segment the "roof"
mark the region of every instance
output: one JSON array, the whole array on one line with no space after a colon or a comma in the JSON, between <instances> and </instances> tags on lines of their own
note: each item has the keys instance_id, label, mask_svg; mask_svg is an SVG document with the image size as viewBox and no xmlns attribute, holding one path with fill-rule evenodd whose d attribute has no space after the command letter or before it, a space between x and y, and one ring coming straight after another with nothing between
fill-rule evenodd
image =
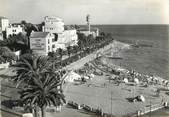
<instances>
[{"instance_id":1,"label":"roof","mask_svg":"<svg viewBox=\"0 0 169 117\"><path fill-rule=\"evenodd\" d=\"M48 37L46 36L50 33L48 32L32 32L30 37L33 38L43 38Z\"/></svg>"},{"instance_id":2,"label":"roof","mask_svg":"<svg viewBox=\"0 0 169 117\"><path fill-rule=\"evenodd\" d=\"M59 21L63 22L63 19L60 18L55 16L45 16L44 20L45 18L45 20L54 21Z\"/></svg>"}]
</instances>

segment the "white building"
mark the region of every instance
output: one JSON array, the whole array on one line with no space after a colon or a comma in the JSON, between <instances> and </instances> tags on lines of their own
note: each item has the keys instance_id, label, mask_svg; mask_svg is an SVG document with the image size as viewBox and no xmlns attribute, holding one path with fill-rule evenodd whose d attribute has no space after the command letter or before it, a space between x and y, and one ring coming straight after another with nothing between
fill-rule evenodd
<instances>
[{"instance_id":1,"label":"white building","mask_svg":"<svg viewBox=\"0 0 169 117\"><path fill-rule=\"evenodd\" d=\"M59 34L59 35L47 32L32 32L30 38L30 49L32 49L34 53L41 55L45 55L45 56L49 54L47 53L54 51L55 53L58 48L66 49L65 44L63 43L60 42L62 41L58 41L59 36L63 36Z\"/></svg>"},{"instance_id":2,"label":"white building","mask_svg":"<svg viewBox=\"0 0 169 117\"><path fill-rule=\"evenodd\" d=\"M73 30L65 30L64 33L64 40L63 43L64 41L66 48L68 46L72 46L77 45L78 41L77 31L72 29Z\"/></svg>"},{"instance_id":3,"label":"white building","mask_svg":"<svg viewBox=\"0 0 169 117\"><path fill-rule=\"evenodd\" d=\"M78 45L77 44L77 39L78 41L77 33L75 29L65 30L64 29L64 24L63 20L57 17L51 16L53 17L46 16L44 19L45 24L43 28L43 32L48 32L52 33L57 36L57 48L67 49L65 48L68 46Z\"/></svg>"},{"instance_id":4,"label":"white building","mask_svg":"<svg viewBox=\"0 0 169 117\"><path fill-rule=\"evenodd\" d=\"M7 30L6 29L9 25L9 20L8 19L4 17L0 17L0 26L2 30L3 31Z\"/></svg>"},{"instance_id":5,"label":"white building","mask_svg":"<svg viewBox=\"0 0 169 117\"><path fill-rule=\"evenodd\" d=\"M6 35L7 39L9 36L16 35L23 32L23 27L20 26L22 25L16 24L10 24L9 27L6 28Z\"/></svg>"},{"instance_id":6,"label":"white building","mask_svg":"<svg viewBox=\"0 0 169 117\"><path fill-rule=\"evenodd\" d=\"M97 28L90 28L90 32L88 29L89 28L82 28L78 30L79 32L84 34L86 36L93 35L93 37L95 37L99 36L99 29Z\"/></svg>"},{"instance_id":7,"label":"white building","mask_svg":"<svg viewBox=\"0 0 169 117\"><path fill-rule=\"evenodd\" d=\"M58 33L56 34L60 33L63 33L64 29L64 23L62 19L57 17L51 16L46 16L44 19L45 24L43 28L43 32Z\"/></svg>"},{"instance_id":8,"label":"white building","mask_svg":"<svg viewBox=\"0 0 169 117\"><path fill-rule=\"evenodd\" d=\"M30 50L31 48L33 52L38 54L41 55L46 55L49 53L47 52L51 52L52 50L52 46L51 48L52 44L52 40L53 42L55 38L54 34L47 32L32 32L30 36Z\"/></svg>"}]
</instances>

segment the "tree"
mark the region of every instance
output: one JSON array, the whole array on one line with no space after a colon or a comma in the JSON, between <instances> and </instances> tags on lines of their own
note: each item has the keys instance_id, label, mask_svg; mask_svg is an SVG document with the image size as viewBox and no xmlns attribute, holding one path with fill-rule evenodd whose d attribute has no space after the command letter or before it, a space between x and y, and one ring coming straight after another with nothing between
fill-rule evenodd
<instances>
[{"instance_id":1,"label":"tree","mask_svg":"<svg viewBox=\"0 0 169 117\"><path fill-rule=\"evenodd\" d=\"M37 25L39 31L43 31L43 27L45 24L45 22L41 22L41 23Z\"/></svg>"},{"instance_id":2,"label":"tree","mask_svg":"<svg viewBox=\"0 0 169 117\"><path fill-rule=\"evenodd\" d=\"M4 40L0 42L0 46L7 46L10 50L14 51L21 50L22 53L25 53L29 48L28 41L28 37L27 36L22 34L23 33L19 33L19 34L9 37L9 38Z\"/></svg>"},{"instance_id":3,"label":"tree","mask_svg":"<svg viewBox=\"0 0 169 117\"><path fill-rule=\"evenodd\" d=\"M63 49L59 48L58 50L59 56L60 54L60 59L62 60L63 53Z\"/></svg>"},{"instance_id":4,"label":"tree","mask_svg":"<svg viewBox=\"0 0 169 117\"><path fill-rule=\"evenodd\" d=\"M84 48L87 44L87 37L82 33L77 33L78 37L78 45L80 48L80 49Z\"/></svg>"},{"instance_id":5,"label":"tree","mask_svg":"<svg viewBox=\"0 0 169 117\"><path fill-rule=\"evenodd\" d=\"M60 78L56 78L54 74L56 73L51 74L47 73L43 73L38 75L40 76L38 77L33 77L33 81L31 85L28 86L30 87L25 88L20 92L22 101L26 104L33 105L35 105L41 108L42 116L43 117L45 117L45 109L47 105L49 105L53 104L55 106L61 105L61 104L66 102L64 96L60 87L61 86L60 82Z\"/></svg>"},{"instance_id":6,"label":"tree","mask_svg":"<svg viewBox=\"0 0 169 117\"><path fill-rule=\"evenodd\" d=\"M68 46L67 48L67 52L70 59L71 50L71 46Z\"/></svg>"},{"instance_id":7,"label":"tree","mask_svg":"<svg viewBox=\"0 0 169 117\"><path fill-rule=\"evenodd\" d=\"M75 53L75 55L78 51L78 47L79 46L75 45L73 47L73 53Z\"/></svg>"},{"instance_id":8,"label":"tree","mask_svg":"<svg viewBox=\"0 0 169 117\"><path fill-rule=\"evenodd\" d=\"M40 109L41 107L42 117L45 117L45 109L47 105L51 105L52 104L55 106L62 104L65 101L62 89L61 88L62 83L61 76L58 71L56 73L54 68L53 70L52 63L49 62L47 57L43 57L31 55L30 54L26 54L20 57L22 58L14 65L13 65L16 69L16 77L15 75L12 79L17 83L17 86L21 86L21 83L23 88L22 89L19 93L20 93L22 101L27 105L34 106L38 106Z\"/></svg>"},{"instance_id":9,"label":"tree","mask_svg":"<svg viewBox=\"0 0 169 117\"><path fill-rule=\"evenodd\" d=\"M39 30L38 26L35 25L31 23L28 23L24 20L22 20L21 23L23 26L25 31L26 31L28 38L29 38L32 31L39 31Z\"/></svg>"},{"instance_id":10,"label":"tree","mask_svg":"<svg viewBox=\"0 0 169 117\"><path fill-rule=\"evenodd\" d=\"M4 62L8 61L9 62L12 60L16 60L16 57L14 53L12 53L12 51L7 47L0 47L0 62Z\"/></svg>"},{"instance_id":11,"label":"tree","mask_svg":"<svg viewBox=\"0 0 169 117\"><path fill-rule=\"evenodd\" d=\"M51 63L48 62L48 58L37 56L30 54L25 54L21 56L19 61L15 64L12 66L15 67L16 71L16 75L13 77L12 78L17 84L17 86L20 86L21 83L27 84L26 85L31 83L33 77L35 77L42 72L44 72L45 69L48 69L51 64Z\"/></svg>"}]
</instances>

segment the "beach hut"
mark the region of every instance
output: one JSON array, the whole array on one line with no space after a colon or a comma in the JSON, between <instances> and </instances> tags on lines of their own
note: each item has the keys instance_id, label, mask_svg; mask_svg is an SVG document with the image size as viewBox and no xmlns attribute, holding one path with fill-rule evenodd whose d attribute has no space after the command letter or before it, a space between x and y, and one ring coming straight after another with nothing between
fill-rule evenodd
<instances>
[{"instance_id":1,"label":"beach hut","mask_svg":"<svg viewBox=\"0 0 169 117\"><path fill-rule=\"evenodd\" d=\"M65 82L74 82L74 80L80 80L81 78L82 77L78 74L72 71L68 73L65 79Z\"/></svg>"}]
</instances>

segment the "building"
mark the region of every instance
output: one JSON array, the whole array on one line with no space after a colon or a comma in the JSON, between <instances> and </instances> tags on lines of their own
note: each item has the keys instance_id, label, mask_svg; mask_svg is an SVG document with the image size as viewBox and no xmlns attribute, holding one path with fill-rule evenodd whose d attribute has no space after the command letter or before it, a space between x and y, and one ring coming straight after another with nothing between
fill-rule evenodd
<instances>
[{"instance_id":1,"label":"building","mask_svg":"<svg viewBox=\"0 0 169 117\"><path fill-rule=\"evenodd\" d=\"M57 17L51 16L47 16L44 18L44 22L45 24L43 28L43 32L58 33L56 34L60 33L63 33L64 29L64 23L62 19Z\"/></svg>"},{"instance_id":2,"label":"building","mask_svg":"<svg viewBox=\"0 0 169 117\"><path fill-rule=\"evenodd\" d=\"M52 46L51 48L52 44L52 41L55 41L55 37L54 34L47 32L32 32L30 36L30 50L31 48L33 52L39 55L46 55L50 52L52 51Z\"/></svg>"},{"instance_id":3,"label":"building","mask_svg":"<svg viewBox=\"0 0 169 117\"><path fill-rule=\"evenodd\" d=\"M77 39L78 41L77 32L75 29L69 29L65 30L64 28L65 26L63 20L57 17L51 16L46 16L44 19L45 24L43 28L43 32L49 32L54 34L57 38L57 48L67 49L65 48L68 46L78 45L77 44Z\"/></svg>"},{"instance_id":4,"label":"building","mask_svg":"<svg viewBox=\"0 0 169 117\"><path fill-rule=\"evenodd\" d=\"M6 35L7 39L9 36L16 35L23 32L23 26L22 28L20 24L10 24L6 29Z\"/></svg>"},{"instance_id":5,"label":"building","mask_svg":"<svg viewBox=\"0 0 169 117\"><path fill-rule=\"evenodd\" d=\"M94 38L98 36L99 36L99 30L100 29L91 27L90 20L91 19L89 14L87 14L86 19L86 23L87 23L86 27L78 29L78 32L82 33L86 36L92 35Z\"/></svg>"},{"instance_id":6,"label":"building","mask_svg":"<svg viewBox=\"0 0 169 117\"><path fill-rule=\"evenodd\" d=\"M59 48L65 49L66 48L64 43L63 43L60 41L58 41L59 36L63 36L64 35L60 35L47 32L32 32L30 36L30 49L32 49L34 53L38 54L39 55L46 55L44 56L48 55L49 52L54 52Z\"/></svg>"},{"instance_id":7,"label":"building","mask_svg":"<svg viewBox=\"0 0 169 117\"><path fill-rule=\"evenodd\" d=\"M9 20L5 17L0 17L0 25L2 32L6 30L6 29L9 25Z\"/></svg>"},{"instance_id":8,"label":"building","mask_svg":"<svg viewBox=\"0 0 169 117\"><path fill-rule=\"evenodd\" d=\"M72 30L66 30L64 31L64 35L65 41L64 41L66 48L68 46L72 46L77 45L78 41L77 31L74 29L70 29Z\"/></svg>"},{"instance_id":9,"label":"building","mask_svg":"<svg viewBox=\"0 0 169 117\"><path fill-rule=\"evenodd\" d=\"M84 34L86 36L93 35L93 37L95 37L99 36L99 29L97 28L93 28L91 27L89 32L88 28L82 28L78 29L79 32Z\"/></svg>"},{"instance_id":10,"label":"building","mask_svg":"<svg viewBox=\"0 0 169 117\"><path fill-rule=\"evenodd\" d=\"M0 29L0 40L3 40L3 34L1 28Z\"/></svg>"}]
</instances>

